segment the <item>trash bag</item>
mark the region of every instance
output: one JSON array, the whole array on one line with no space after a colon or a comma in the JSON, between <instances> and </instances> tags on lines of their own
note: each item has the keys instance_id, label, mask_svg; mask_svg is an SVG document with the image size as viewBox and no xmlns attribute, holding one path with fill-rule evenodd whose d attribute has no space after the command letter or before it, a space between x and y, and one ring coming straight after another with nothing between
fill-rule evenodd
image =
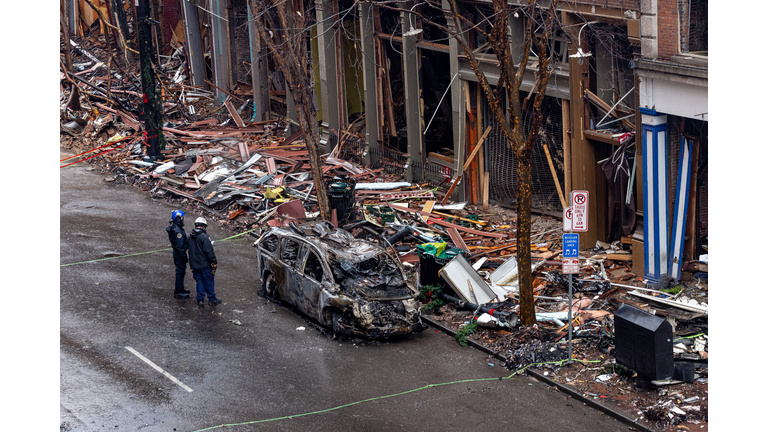
<instances>
[{"instance_id":1,"label":"trash bag","mask_svg":"<svg viewBox=\"0 0 768 432\"><path fill-rule=\"evenodd\" d=\"M447 242L442 242L440 243L426 243L418 245L417 244L417 248L420 252L428 254L439 258L443 258L444 252L447 246Z\"/></svg>"}]
</instances>

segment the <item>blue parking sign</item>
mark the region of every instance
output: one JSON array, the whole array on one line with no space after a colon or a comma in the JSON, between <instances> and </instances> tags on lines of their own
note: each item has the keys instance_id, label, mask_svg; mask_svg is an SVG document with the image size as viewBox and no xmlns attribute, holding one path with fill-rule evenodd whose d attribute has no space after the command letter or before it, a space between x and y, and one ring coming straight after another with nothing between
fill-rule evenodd
<instances>
[{"instance_id":1,"label":"blue parking sign","mask_svg":"<svg viewBox=\"0 0 768 432\"><path fill-rule=\"evenodd\" d=\"M579 234L575 233L564 233L563 236L563 258L578 258L579 254Z\"/></svg>"}]
</instances>

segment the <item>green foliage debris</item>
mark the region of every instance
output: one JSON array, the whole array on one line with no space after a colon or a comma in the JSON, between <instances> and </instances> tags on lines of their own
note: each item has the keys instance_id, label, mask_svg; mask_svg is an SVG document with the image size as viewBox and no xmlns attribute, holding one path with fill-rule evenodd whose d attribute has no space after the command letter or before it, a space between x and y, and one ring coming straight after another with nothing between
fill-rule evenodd
<instances>
[{"instance_id":1,"label":"green foliage debris","mask_svg":"<svg viewBox=\"0 0 768 432\"><path fill-rule=\"evenodd\" d=\"M470 334L474 333L477 327L477 323L473 317L472 321L460 329L454 337L461 346L467 346L469 341L467 340L466 336L470 335Z\"/></svg>"},{"instance_id":2,"label":"green foliage debris","mask_svg":"<svg viewBox=\"0 0 768 432\"><path fill-rule=\"evenodd\" d=\"M442 293L442 286L438 285L427 285L421 287L420 291L419 300L426 304L421 308L422 312L429 313L439 310L439 309L444 303L443 299L438 298L440 293Z\"/></svg>"}]
</instances>

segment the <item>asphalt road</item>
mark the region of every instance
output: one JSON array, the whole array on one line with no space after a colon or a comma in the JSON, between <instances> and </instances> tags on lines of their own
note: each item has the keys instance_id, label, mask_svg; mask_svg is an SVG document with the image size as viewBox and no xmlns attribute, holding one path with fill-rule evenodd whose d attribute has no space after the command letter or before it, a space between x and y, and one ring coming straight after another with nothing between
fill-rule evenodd
<instances>
[{"instance_id":1,"label":"asphalt road","mask_svg":"<svg viewBox=\"0 0 768 432\"><path fill-rule=\"evenodd\" d=\"M60 170L60 262L60 275L60 420L64 431L186 431L209 430L236 431L286 430L291 431L443 431L447 430L596 431L627 430L624 425L530 378L517 376L502 380L497 379L511 374L486 355L474 349L461 347L450 337L431 328L416 336L388 342L335 341L298 313L258 297L252 241L216 242L214 246L220 264L216 276L216 291L223 304L199 308L193 299L173 299L174 268L170 251L143 253L169 248L165 228L174 207L130 186L109 184L90 165L80 164ZM211 224L208 231L213 241L235 235ZM194 292L194 281L188 273L185 285ZM198 215L187 214L187 230Z\"/></svg>"}]
</instances>

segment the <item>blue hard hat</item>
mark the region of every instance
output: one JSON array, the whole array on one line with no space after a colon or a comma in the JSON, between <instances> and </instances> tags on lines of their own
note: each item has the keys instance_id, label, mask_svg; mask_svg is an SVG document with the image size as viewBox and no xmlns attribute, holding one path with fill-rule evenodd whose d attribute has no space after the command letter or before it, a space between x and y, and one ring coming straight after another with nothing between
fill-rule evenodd
<instances>
[{"instance_id":1,"label":"blue hard hat","mask_svg":"<svg viewBox=\"0 0 768 432\"><path fill-rule=\"evenodd\" d=\"M174 210L172 213L172 220L176 220L177 217L179 217L183 218L185 214L184 213L183 211L179 210Z\"/></svg>"}]
</instances>

